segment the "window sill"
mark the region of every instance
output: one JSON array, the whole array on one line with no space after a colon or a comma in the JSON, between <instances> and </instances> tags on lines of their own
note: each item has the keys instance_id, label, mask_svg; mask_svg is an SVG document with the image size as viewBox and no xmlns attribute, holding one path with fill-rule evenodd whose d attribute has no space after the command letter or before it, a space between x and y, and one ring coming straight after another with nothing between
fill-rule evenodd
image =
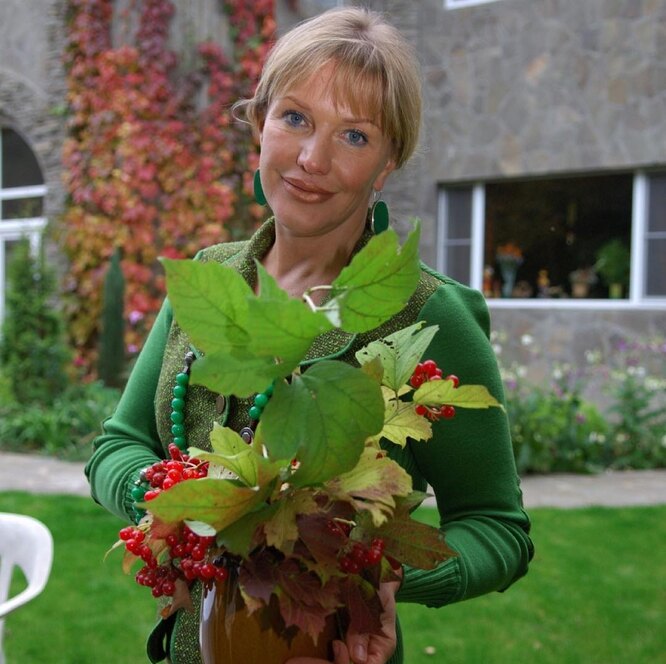
<instances>
[{"instance_id":1,"label":"window sill","mask_svg":"<svg viewBox=\"0 0 666 664\"><path fill-rule=\"evenodd\" d=\"M666 298L658 298L654 297L640 300L622 299L618 300L604 299L570 299L548 298L543 299L497 298L487 298L486 301L490 309L542 309L579 310L625 310L662 311L666 310Z\"/></svg>"}]
</instances>

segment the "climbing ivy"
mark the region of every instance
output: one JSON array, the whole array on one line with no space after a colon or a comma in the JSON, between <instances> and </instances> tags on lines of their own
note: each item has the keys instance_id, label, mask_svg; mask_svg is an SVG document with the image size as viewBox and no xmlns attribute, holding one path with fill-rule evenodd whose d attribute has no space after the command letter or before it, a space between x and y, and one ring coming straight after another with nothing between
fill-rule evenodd
<instances>
[{"instance_id":1,"label":"climbing ivy","mask_svg":"<svg viewBox=\"0 0 666 664\"><path fill-rule=\"evenodd\" d=\"M251 96L275 32L273 0L230 0L220 3L229 22L232 47L226 54L220 44L208 42L196 45L197 65L186 73L178 55L169 48L169 29L175 6L168 0L137 0L127 10L136 14L136 31L128 44L113 44L113 27L120 18L112 0L69 0L66 57L69 121L64 150L64 179L69 201L60 226L60 239L69 263L65 287L65 308L70 336L77 353L77 363L92 376L96 363L104 276L115 247L122 247L122 269L125 279L125 344L130 355L140 348L164 295L164 279L157 260L160 255L175 258L192 256L203 246L245 235L261 220L264 211L253 202L251 180L258 161L257 146L248 126L233 120L228 110L235 100Z\"/></svg>"}]
</instances>

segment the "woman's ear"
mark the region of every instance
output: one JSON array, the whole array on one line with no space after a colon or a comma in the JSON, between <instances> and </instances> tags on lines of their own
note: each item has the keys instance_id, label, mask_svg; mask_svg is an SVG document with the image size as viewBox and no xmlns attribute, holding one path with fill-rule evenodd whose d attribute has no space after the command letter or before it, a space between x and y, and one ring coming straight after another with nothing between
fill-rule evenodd
<instances>
[{"instance_id":1,"label":"woman's ear","mask_svg":"<svg viewBox=\"0 0 666 664\"><path fill-rule=\"evenodd\" d=\"M262 116L257 117L256 121L253 125L253 134L258 141L260 145L262 140L263 134L263 129L265 122L265 115L260 115Z\"/></svg>"},{"instance_id":2,"label":"woman's ear","mask_svg":"<svg viewBox=\"0 0 666 664\"><path fill-rule=\"evenodd\" d=\"M394 171L396 167L396 162L394 157L389 159L384 168L380 173L375 180L373 184L373 190L379 191L383 190L384 184L390 173Z\"/></svg>"}]
</instances>

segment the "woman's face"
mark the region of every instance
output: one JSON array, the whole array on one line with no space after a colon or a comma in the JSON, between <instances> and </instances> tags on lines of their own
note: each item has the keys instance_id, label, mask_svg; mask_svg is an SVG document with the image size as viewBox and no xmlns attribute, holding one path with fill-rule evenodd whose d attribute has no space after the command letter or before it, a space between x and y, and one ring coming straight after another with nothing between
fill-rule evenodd
<instances>
[{"instance_id":1,"label":"woman's face","mask_svg":"<svg viewBox=\"0 0 666 664\"><path fill-rule=\"evenodd\" d=\"M278 224L294 236L312 237L335 233L358 233L365 222L369 199L373 190L381 190L388 175L394 168L391 141L383 135L376 119L353 113L344 99L334 99L330 81L334 64L329 64L311 77L276 97L268 109L260 135L260 167L263 190Z\"/></svg>"}]
</instances>

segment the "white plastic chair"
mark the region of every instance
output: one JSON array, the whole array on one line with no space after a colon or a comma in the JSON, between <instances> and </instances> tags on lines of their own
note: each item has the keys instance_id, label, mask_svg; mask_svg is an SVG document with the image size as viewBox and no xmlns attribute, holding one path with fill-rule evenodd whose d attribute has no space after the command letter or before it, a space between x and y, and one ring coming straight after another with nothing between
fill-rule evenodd
<instances>
[{"instance_id":1,"label":"white plastic chair","mask_svg":"<svg viewBox=\"0 0 666 664\"><path fill-rule=\"evenodd\" d=\"M11 612L36 597L44 588L49 577L53 556L53 541L50 531L43 523L29 516L0 512L0 664L4 664L2 641L5 617ZM9 598L10 584L14 567L20 567L27 582L27 588L13 597Z\"/></svg>"}]
</instances>

